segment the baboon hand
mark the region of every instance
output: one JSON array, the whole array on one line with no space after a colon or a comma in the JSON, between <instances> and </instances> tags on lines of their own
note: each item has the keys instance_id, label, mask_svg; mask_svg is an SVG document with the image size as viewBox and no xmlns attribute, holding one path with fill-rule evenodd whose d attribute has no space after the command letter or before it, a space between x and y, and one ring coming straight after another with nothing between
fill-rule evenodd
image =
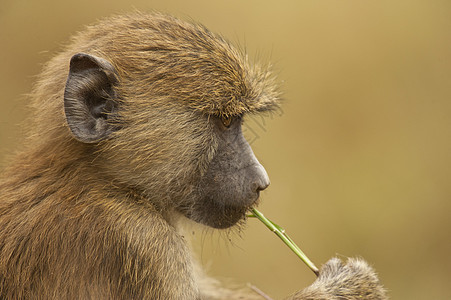
<instances>
[{"instance_id":1,"label":"baboon hand","mask_svg":"<svg viewBox=\"0 0 451 300\"><path fill-rule=\"evenodd\" d=\"M356 258L349 258L345 264L339 258L331 258L321 269L319 275L313 284L303 290L292 295L289 299L308 300L336 300L341 299L352 300L356 299L375 300L384 300L389 298L386 295L385 290L380 282L376 273L372 267L367 262L362 259Z\"/></svg>"}]
</instances>

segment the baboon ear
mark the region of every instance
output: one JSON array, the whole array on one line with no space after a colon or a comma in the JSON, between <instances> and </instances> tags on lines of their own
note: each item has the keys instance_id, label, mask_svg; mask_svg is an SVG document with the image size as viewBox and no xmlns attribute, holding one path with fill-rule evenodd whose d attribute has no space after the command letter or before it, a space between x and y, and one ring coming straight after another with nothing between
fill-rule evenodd
<instances>
[{"instance_id":1,"label":"baboon ear","mask_svg":"<svg viewBox=\"0 0 451 300\"><path fill-rule=\"evenodd\" d=\"M66 84L64 96L64 108L67 122L72 133L77 140L86 143L93 143L101 140L108 136L114 130L114 126L109 121L115 116L117 105L117 96L114 88L118 81L114 67L106 60L95 56L82 53L78 53L71 58L69 74Z\"/></svg>"}]
</instances>

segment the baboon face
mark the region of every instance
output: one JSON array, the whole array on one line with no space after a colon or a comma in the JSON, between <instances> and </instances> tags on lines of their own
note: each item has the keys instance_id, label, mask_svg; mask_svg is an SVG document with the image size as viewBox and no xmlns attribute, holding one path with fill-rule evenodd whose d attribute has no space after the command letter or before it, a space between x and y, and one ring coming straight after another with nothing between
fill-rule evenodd
<instances>
[{"instance_id":1,"label":"baboon face","mask_svg":"<svg viewBox=\"0 0 451 300\"><path fill-rule=\"evenodd\" d=\"M234 224L243 217L247 210L253 206L259 197L259 192L265 189L269 184L269 179L264 168L258 161L254 155L250 146L245 139L241 131L242 120L240 116L231 118L212 118L213 127L218 141L217 151L210 162L207 170L203 175L198 183L197 192L194 202L194 209L187 209L185 213L189 217L199 222L218 228L226 228Z\"/></svg>"},{"instance_id":2,"label":"baboon face","mask_svg":"<svg viewBox=\"0 0 451 300\"><path fill-rule=\"evenodd\" d=\"M241 130L243 115L253 111L265 111L276 105L276 97L273 88L269 86L267 73L254 70L247 65L247 60L219 36L212 34L203 27L160 16L150 20L142 20L140 29L135 27L136 17L133 21L133 30L127 27L128 34L116 34L121 29L114 25L114 20L107 25L113 28L103 36L113 35L97 51L103 58L97 55L79 53L72 56L64 97L64 106L67 123L73 136L79 141L95 148L95 162L100 162L99 176L105 174L116 184L137 192L162 209L174 209L195 221L217 228L227 228L238 222L259 198L259 192L270 184L265 170L255 157ZM88 40L81 40L79 44L89 44Z\"/></svg>"}]
</instances>

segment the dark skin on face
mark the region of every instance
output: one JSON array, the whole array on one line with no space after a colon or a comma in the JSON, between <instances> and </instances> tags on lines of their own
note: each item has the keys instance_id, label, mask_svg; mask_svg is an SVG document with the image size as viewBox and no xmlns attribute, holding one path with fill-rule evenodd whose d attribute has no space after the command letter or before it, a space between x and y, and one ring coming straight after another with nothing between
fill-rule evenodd
<instances>
[{"instance_id":1,"label":"dark skin on face","mask_svg":"<svg viewBox=\"0 0 451 300\"><path fill-rule=\"evenodd\" d=\"M207 171L202 177L198 186L198 199L195 203L195 212L205 212L193 215L188 212L187 216L196 221L215 228L226 228L233 225L243 218L246 212L250 208L255 204L259 197L260 192L268 187L270 183L268 175L263 167L256 158L250 146L243 136L241 128L243 119L239 116L238 117L220 118L214 117L210 119L214 125L215 133L218 137L218 150L210 164ZM215 215L210 213L215 211Z\"/></svg>"}]
</instances>

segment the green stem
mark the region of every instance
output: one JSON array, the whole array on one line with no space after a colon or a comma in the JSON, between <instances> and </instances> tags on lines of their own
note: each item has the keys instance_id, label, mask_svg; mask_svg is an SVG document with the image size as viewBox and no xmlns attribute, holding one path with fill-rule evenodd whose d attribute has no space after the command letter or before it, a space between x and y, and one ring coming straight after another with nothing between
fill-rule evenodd
<instances>
[{"instance_id":1,"label":"green stem","mask_svg":"<svg viewBox=\"0 0 451 300\"><path fill-rule=\"evenodd\" d=\"M319 274L319 270L313 263L301 250L291 239L285 232L285 230L281 227L265 217L262 213L257 210L258 209L252 208L253 215L249 215L249 217L256 217L281 239L308 267L318 276Z\"/></svg>"}]
</instances>

